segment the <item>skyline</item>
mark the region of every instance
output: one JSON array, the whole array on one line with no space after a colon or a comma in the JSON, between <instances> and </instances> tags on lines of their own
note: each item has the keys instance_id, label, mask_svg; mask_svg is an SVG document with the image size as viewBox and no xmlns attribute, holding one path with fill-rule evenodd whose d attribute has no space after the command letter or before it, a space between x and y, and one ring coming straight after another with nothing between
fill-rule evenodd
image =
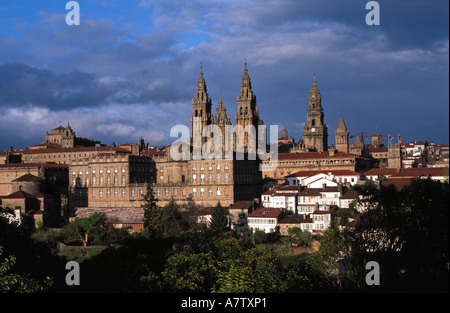
<instances>
[{"instance_id":1,"label":"skyline","mask_svg":"<svg viewBox=\"0 0 450 313\"><path fill-rule=\"evenodd\" d=\"M220 94L233 124L237 105L236 101L246 61L261 118L266 125L278 124L280 135L283 127L297 140L302 137L312 79L315 73L322 100L330 144L334 144L334 132L342 115L351 136L374 133L400 135L404 141L427 140L442 143L449 143L448 1L380 1L381 26L365 25L366 1L355 0L337 4L332 1L214 1L167 1L78 1L81 13L81 26L65 25L66 1L6 1L0 3L0 149L20 148L41 143L45 138L45 132L69 122L78 136L98 140L106 144L136 142L141 136L152 145L170 144L176 140L169 136L171 127L177 124L189 125L192 108L191 104L202 64L213 113L217 107Z\"/></svg>"}]
</instances>

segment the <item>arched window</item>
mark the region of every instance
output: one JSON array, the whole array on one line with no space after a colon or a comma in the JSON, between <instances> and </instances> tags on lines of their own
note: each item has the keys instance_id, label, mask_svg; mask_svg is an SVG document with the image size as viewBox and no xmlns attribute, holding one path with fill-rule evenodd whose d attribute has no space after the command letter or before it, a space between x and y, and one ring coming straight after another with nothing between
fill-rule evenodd
<instances>
[{"instance_id":1,"label":"arched window","mask_svg":"<svg viewBox=\"0 0 450 313\"><path fill-rule=\"evenodd\" d=\"M198 115L198 111L196 109L195 111L195 117L199 116Z\"/></svg>"},{"instance_id":2,"label":"arched window","mask_svg":"<svg viewBox=\"0 0 450 313\"><path fill-rule=\"evenodd\" d=\"M312 121L312 126L316 126L316 123L314 119Z\"/></svg>"}]
</instances>

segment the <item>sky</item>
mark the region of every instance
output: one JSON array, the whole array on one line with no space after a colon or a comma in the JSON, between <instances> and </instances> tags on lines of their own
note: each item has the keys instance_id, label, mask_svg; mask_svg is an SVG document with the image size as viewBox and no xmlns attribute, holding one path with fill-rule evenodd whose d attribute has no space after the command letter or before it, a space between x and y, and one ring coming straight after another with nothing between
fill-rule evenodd
<instances>
[{"instance_id":1,"label":"sky","mask_svg":"<svg viewBox=\"0 0 450 313\"><path fill-rule=\"evenodd\" d=\"M98 140L105 144L137 142L141 136L152 146L170 144L177 139L169 137L171 128L179 123L190 127L192 104L201 64L214 114L220 95L234 125L236 102L246 61L261 118L267 126L278 125L280 134L283 127L298 141L303 135L309 93L314 72L321 95L330 144L334 144L334 133L342 115L351 136L379 133L386 135L400 135L404 142L423 140L449 144L449 2L445 0L379 0L380 25L366 25L366 16L370 11L363 0L261 0L255 1L237 0L177 0L79 0L80 25L66 25L66 0L0 0L0 150L26 147L44 142L46 131L70 123L77 136Z\"/></svg>"}]
</instances>

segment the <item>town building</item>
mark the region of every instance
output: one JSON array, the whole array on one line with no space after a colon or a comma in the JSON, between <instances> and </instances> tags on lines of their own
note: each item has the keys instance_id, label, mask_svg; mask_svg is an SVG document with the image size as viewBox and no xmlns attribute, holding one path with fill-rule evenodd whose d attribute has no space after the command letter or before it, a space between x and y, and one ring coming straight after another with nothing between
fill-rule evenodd
<instances>
[{"instance_id":1,"label":"town building","mask_svg":"<svg viewBox=\"0 0 450 313\"><path fill-rule=\"evenodd\" d=\"M263 209L256 210L248 215L247 221L248 223L248 227L253 231L260 230L266 233L271 233L276 232L279 218L280 219L285 215L285 211L283 209L275 208L261 208Z\"/></svg>"}]
</instances>

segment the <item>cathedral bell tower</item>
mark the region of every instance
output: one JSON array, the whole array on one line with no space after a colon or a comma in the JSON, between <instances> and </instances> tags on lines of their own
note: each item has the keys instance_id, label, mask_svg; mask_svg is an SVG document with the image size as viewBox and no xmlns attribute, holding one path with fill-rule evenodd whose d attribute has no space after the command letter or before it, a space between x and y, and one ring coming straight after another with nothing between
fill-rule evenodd
<instances>
[{"instance_id":1,"label":"cathedral bell tower","mask_svg":"<svg viewBox=\"0 0 450 313\"><path fill-rule=\"evenodd\" d=\"M237 111L235 117L235 121L236 125L240 125L244 128L251 124L255 127L255 142L249 142L249 138L247 133L244 134L244 151L248 151L249 144L254 146L256 151L258 143L257 133L258 131L258 125L264 125L263 121L260 119L259 114L256 103L256 97L253 92L249 75L247 67L247 63L245 62L244 74L242 78L241 84L241 88L237 96ZM236 141L241 142L242 138L236 138ZM235 148L238 148L238 143L235 142Z\"/></svg>"},{"instance_id":2,"label":"cathedral bell tower","mask_svg":"<svg viewBox=\"0 0 450 313\"><path fill-rule=\"evenodd\" d=\"M208 95L205 81L201 64L200 72L200 76L198 81L197 86L196 92L192 100L193 113L191 116L191 141L193 141L195 131L201 138L201 148L205 142L206 142L207 138L203 138L202 133L206 126L212 124L213 120L211 113L211 100ZM194 118L199 118L200 122L194 124ZM191 142L192 147L196 142Z\"/></svg>"},{"instance_id":3,"label":"cathedral bell tower","mask_svg":"<svg viewBox=\"0 0 450 313\"><path fill-rule=\"evenodd\" d=\"M323 152L328 150L328 138L327 127L324 123L324 116L323 109L321 103L321 96L316 84L315 73L313 79L313 85L309 93L308 102L309 102L307 110L307 122L304 128L304 132L303 137L304 143L306 150L311 151Z\"/></svg>"}]
</instances>

